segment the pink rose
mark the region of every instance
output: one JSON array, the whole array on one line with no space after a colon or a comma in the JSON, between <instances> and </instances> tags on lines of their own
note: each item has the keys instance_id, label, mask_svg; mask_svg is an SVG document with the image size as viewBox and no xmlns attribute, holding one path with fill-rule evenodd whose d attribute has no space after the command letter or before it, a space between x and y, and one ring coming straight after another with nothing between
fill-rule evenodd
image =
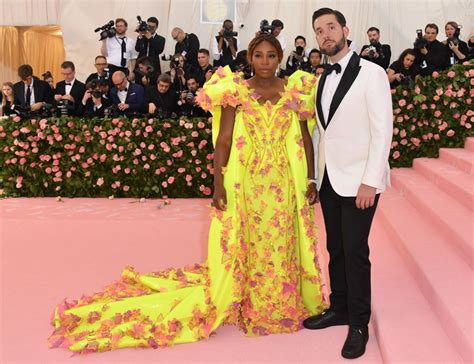
<instances>
[{"instance_id":1,"label":"pink rose","mask_svg":"<svg viewBox=\"0 0 474 364\"><path fill-rule=\"evenodd\" d=\"M454 71L449 71L447 74L448 77L453 78L457 75L456 74Z\"/></svg>"},{"instance_id":2,"label":"pink rose","mask_svg":"<svg viewBox=\"0 0 474 364\"><path fill-rule=\"evenodd\" d=\"M203 194L209 196L211 193L211 189L209 187L205 187L203 191Z\"/></svg>"},{"instance_id":3,"label":"pink rose","mask_svg":"<svg viewBox=\"0 0 474 364\"><path fill-rule=\"evenodd\" d=\"M130 188L128 185L124 185L123 187L123 191L128 192Z\"/></svg>"},{"instance_id":4,"label":"pink rose","mask_svg":"<svg viewBox=\"0 0 474 364\"><path fill-rule=\"evenodd\" d=\"M439 118L441 115L442 114L441 111L437 110L434 112L434 116L437 118Z\"/></svg>"},{"instance_id":5,"label":"pink rose","mask_svg":"<svg viewBox=\"0 0 474 364\"><path fill-rule=\"evenodd\" d=\"M192 176L188 174L188 175L185 176L185 180L188 182L190 182L192 180Z\"/></svg>"},{"instance_id":6,"label":"pink rose","mask_svg":"<svg viewBox=\"0 0 474 364\"><path fill-rule=\"evenodd\" d=\"M175 178L171 176L167 179L167 181L170 185L171 184L174 182Z\"/></svg>"},{"instance_id":7,"label":"pink rose","mask_svg":"<svg viewBox=\"0 0 474 364\"><path fill-rule=\"evenodd\" d=\"M452 137L455 133L451 128L446 134L448 137Z\"/></svg>"},{"instance_id":8,"label":"pink rose","mask_svg":"<svg viewBox=\"0 0 474 364\"><path fill-rule=\"evenodd\" d=\"M433 79L434 78L437 78L439 75L440 74L436 71L435 70L432 74Z\"/></svg>"},{"instance_id":9,"label":"pink rose","mask_svg":"<svg viewBox=\"0 0 474 364\"><path fill-rule=\"evenodd\" d=\"M400 157L400 153L399 151L395 151L392 155L393 159L398 159Z\"/></svg>"},{"instance_id":10,"label":"pink rose","mask_svg":"<svg viewBox=\"0 0 474 364\"><path fill-rule=\"evenodd\" d=\"M22 185L23 177L21 176L17 176L16 181L16 188L18 188L18 189L22 187Z\"/></svg>"},{"instance_id":11,"label":"pink rose","mask_svg":"<svg viewBox=\"0 0 474 364\"><path fill-rule=\"evenodd\" d=\"M99 177L96 183L96 185L100 187L101 186L104 184L104 180L101 176L100 179Z\"/></svg>"}]
</instances>

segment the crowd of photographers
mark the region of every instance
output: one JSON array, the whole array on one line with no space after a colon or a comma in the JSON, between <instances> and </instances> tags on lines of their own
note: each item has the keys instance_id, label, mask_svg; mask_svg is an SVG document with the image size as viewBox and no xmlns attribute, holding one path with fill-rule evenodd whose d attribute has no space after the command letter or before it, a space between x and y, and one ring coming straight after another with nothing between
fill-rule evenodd
<instances>
[{"instance_id":1,"label":"crowd of photographers","mask_svg":"<svg viewBox=\"0 0 474 364\"><path fill-rule=\"evenodd\" d=\"M159 23L157 17L150 17L145 21L138 17L137 40L126 36L128 25L125 19L119 18L96 29L100 33L101 55L96 56L94 65L97 71L87 77L85 84L76 79L74 62L63 62L60 69L64 80L54 84L51 72L42 74L42 80L34 76L32 67L26 64L19 67L18 74L21 80L14 84L8 82L3 84L0 115L19 115L25 117L63 115L91 117L117 116L121 115L132 116L145 115L160 118L171 118L181 116L198 117L207 115L195 102L196 93L212 75L219 66L230 66L232 70L242 72L245 78L252 77L252 71L247 59L246 51L242 49L232 21L226 20L218 34L213 38L211 51L200 47L200 41L194 33L186 33L182 28L174 28L170 34L176 43L174 55L163 55L166 39L157 33ZM367 33L369 43L363 46L360 52L361 57L377 64L386 70L392 88L402 85L413 88L415 77L431 75L435 71L440 71L473 58L474 40L472 36L467 43L460 39L460 26L454 22L448 22L445 27L447 40L441 42L437 40L439 29L436 24L428 24L423 31L419 28L413 47L404 50L395 62L391 63L391 47L380 42L380 30L372 26ZM326 57L317 49L307 49L305 37L298 35L294 41L294 48L286 61L286 68L279 71L280 77L285 78L297 70L302 70L318 75L325 71ZM261 21L259 32L270 32L278 39L285 51L286 41L282 33L285 24L277 19L270 23L266 20ZM170 71L162 73L160 60L170 62ZM351 50L357 49L355 43L349 40Z\"/></svg>"}]
</instances>

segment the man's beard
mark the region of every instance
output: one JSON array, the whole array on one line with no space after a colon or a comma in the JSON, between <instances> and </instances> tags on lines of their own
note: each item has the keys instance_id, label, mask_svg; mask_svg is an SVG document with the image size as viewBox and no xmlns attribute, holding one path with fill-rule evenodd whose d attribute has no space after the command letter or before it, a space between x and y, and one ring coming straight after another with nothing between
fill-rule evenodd
<instances>
[{"instance_id":1,"label":"man's beard","mask_svg":"<svg viewBox=\"0 0 474 364\"><path fill-rule=\"evenodd\" d=\"M335 45L333 48L325 48L321 47L321 49L322 53L331 57L335 55L341 51L344 47L347 42L346 38L343 36Z\"/></svg>"}]
</instances>

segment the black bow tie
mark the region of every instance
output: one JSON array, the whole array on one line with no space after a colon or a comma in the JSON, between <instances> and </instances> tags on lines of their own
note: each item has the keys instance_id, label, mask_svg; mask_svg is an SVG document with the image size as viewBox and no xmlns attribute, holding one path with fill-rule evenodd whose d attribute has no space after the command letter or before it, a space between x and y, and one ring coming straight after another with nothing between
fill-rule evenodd
<instances>
[{"instance_id":1,"label":"black bow tie","mask_svg":"<svg viewBox=\"0 0 474 364\"><path fill-rule=\"evenodd\" d=\"M127 92L128 90L128 88L125 88L121 91Z\"/></svg>"},{"instance_id":2,"label":"black bow tie","mask_svg":"<svg viewBox=\"0 0 474 364\"><path fill-rule=\"evenodd\" d=\"M332 73L334 70L338 75L341 71L341 67L340 64L336 63L332 65L328 64L327 64L325 69L325 73L328 75Z\"/></svg>"},{"instance_id":3,"label":"black bow tie","mask_svg":"<svg viewBox=\"0 0 474 364\"><path fill-rule=\"evenodd\" d=\"M64 84L71 86L72 84L67 82Z\"/></svg>"}]
</instances>

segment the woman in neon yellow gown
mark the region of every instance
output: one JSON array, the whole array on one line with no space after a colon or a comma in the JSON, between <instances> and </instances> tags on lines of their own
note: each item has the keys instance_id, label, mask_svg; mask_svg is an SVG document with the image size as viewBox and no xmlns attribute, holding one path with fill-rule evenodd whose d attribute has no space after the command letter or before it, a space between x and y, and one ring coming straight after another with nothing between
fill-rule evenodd
<instances>
[{"instance_id":1,"label":"woman in neon yellow gown","mask_svg":"<svg viewBox=\"0 0 474 364\"><path fill-rule=\"evenodd\" d=\"M308 172L304 141L300 120L307 120L310 130L313 126L315 78L307 73L298 71L292 75L276 103L260 103L259 98L243 78L226 67L218 70L197 97L202 107L213 112L213 140L215 144L221 123L221 110L227 107L235 108L235 112L230 151L226 165L222 172L227 201L225 210L213 209L208 246L208 258L206 262L181 269L171 269L157 273L139 274L129 267L124 270L119 281L109 285L101 292L70 302L64 301L55 308L52 321L55 330L49 339L49 347L63 347L75 352L88 353L127 347L158 347L207 339L221 324L236 325L249 336L294 332L300 329L303 318L322 312L328 306L322 291L321 275L317 258L316 233L313 211L305 195L308 188ZM272 45L281 62L282 52L278 42L272 36L265 34L254 39L249 46L249 55L258 57L259 47Z\"/></svg>"}]
</instances>

